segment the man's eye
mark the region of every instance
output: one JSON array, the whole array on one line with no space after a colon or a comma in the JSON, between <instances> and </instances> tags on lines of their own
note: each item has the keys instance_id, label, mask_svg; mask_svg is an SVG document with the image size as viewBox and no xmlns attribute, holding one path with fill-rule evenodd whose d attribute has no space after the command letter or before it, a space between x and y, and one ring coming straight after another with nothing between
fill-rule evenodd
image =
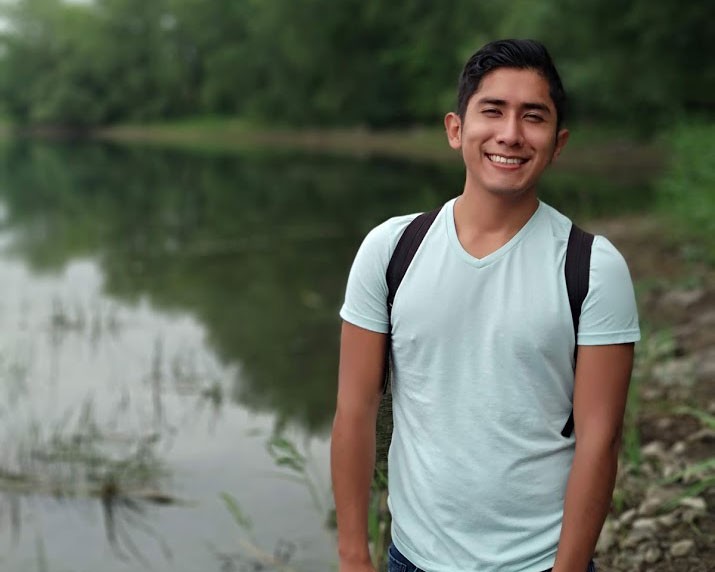
<instances>
[{"instance_id":1,"label":"man's eye","mask_svg":"<svg viewBox=\"0 0 715 572\"><path fill-rule=\"evenodd\" d=\"M495 116L499 114L501 112L497 109L493 108L483 109L482 112L483 114L491 116Z\"/></svg>"},{"instance_id":2,"label":"man's eye","mask_svg":"<svg viewBox=\"0 0 715 572\"><path fill-rule=\"evenodd\" d=\"M535 114L528 114L524 117L528 120L534 122L543 122L544 118L539 115Z\"/></svg>"}]
</instances>

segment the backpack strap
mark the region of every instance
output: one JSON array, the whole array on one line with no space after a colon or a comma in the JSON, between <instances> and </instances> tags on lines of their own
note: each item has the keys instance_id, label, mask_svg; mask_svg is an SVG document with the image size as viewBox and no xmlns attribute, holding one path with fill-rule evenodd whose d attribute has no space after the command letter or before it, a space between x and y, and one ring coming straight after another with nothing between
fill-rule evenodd
<instances>
[{"instance_id":1,"label":"backpack strap","mask_svg":"<svg viewBox=\"0 0 715 572\"><path fill-rule=\"evenodd\" d=\"M578 351L578 332L581 309L589 289L590 260L594 235L584 231L576 225L572 224L567 246L565 265L565 278L573 324L575 340L574 351L574 363L576 362ZM570 437L574 427L573 409L560 434L565 437Z\"/></svg>"},{"instance_id":2,"label":"backpack strap","mask_svg":"<svg viewBox=\"0 0 715 572\"><path fill-rule=\"evenodd\" d=\"M390 318L395 295L418 249L440 210L440 208L420 214L405 228L394 250L386 271L386 279L388 290L387 302L388 316Z\"/></svg>"},{"instance_id":3,"label":"backpack strap","mask_svg":"<svg viewBox=\"0 0 715 572\"><path fill-rule=\"evenodd\" d=\"M395 295L414 257L426 234L442 207L420 214L410 222L403 232L393 252L386 271L386 280L388 289L387 304L388 317L391 323L391 313ZM388 345L385 379L383 386L383 392L387 391L390 370L389 361L390 350Z\"/></svg>"}]
</instances>

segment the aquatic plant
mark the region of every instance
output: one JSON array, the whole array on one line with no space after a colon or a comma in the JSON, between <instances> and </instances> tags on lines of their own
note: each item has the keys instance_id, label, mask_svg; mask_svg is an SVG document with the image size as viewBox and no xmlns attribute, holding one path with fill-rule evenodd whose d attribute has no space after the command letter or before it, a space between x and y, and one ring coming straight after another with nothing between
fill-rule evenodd
<instances>
[{"instance_id":1,"label":"aquatic plant","mask_svg":"<svg viewBox=\"0 0 715 572\"><path fill-rule=\"evenodd\" d=\"M126 560L133 558L147 564L130 531L138 531L153 538L160 546L166 557L170 559L170 551L163 540L145 520L147 506L185 503L164 490L163 485L171 473L156 451L162 438L156 433L134 434L105 432L96 421L92 401L87 399L77 415L66 414L63 419L48 430L43 430L38 422L32 422L21 438L13 439L8 452L0 463L0 491L4 496L16 540L19 540L22 524L21 500L28 502L32 496L49 496L61 500L84 498L97 499L103 510L106 537L114 553L120 558Z\"/></svg>"},{"instance_id":2,"label":"aquatic plant","mask_svg":"<svg viewBox=\"0 0 715 572\"><path fill-rule=\"evenodd\" d=\"M237 498L228 492L221 492L220 497L234 521L243 532L237 541L240 547L240 552L236 553L217 552L217 557L222 561L222 570L244 570L238 567L241 563L246 564L252 570L269 570L279 572L296 572L292 564L297 548L295 543L285 540L278 540L271 553L262 548L253 534L251 518L241 507ZM323 516L328 513L327 500L330 495L330 489L320 481L315 464L306 446L300 446L281 431L276 431L269 436L265 444L266 449L278 470L273 477L295 482L305 487L309 494L317 514ZM328 519L326 530L332 529Z\"/></svg>"}]
</instances>

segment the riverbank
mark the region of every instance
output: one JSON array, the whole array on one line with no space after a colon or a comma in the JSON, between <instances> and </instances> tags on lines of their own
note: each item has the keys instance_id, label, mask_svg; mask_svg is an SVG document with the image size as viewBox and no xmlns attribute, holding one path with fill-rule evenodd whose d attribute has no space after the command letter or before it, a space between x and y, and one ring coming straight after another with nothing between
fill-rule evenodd
<instances>
[{"instance_id":1,"label":"riverbank","mask_svg":"<svg viewBox=\"0 0 715 572\"><path fill-rule=\"evenodd\" d=\"M692 260L688 244L663 234L663 221L651 214L592 223L588 229L607 235L628 261L638 293L643 339L638 345L627 414L622 457L612 510L601 534L597 551L599 569L615 572L707 572L715 561L715 269L705 261Z\"/></svg>"},{"instance_id":2,"label":"riverbank","mask_svg":"<svg viewBox=\"0 0 715 572\"><path fill-rule=\"evenodd\" d=\"M462 155L448 146L443 128L422 126L397 130L373 130L362 128L275 128L253 124L235 117L200 117L161 123L117 125L84 132L50 127L17 130L8 124L0 125L0 138L6 140L17 137L56 140L93 140L134 145L183 149L196 152L221 154L277 151L293 151L361 158L379 156L426 162L459 164ZM571 136L568 146L555 165L557 169L587 173L603 173L605 169L619 176L624 175L639 179L651 177L654 171L661 170L667 151L656 141L640 141L631 135L620 131L587 125L571 126Z\"/></svg>"},{"instance_id":3,"label":"riverbank","mask_svg":"<svg viewBox=\"0 0 715 572\"><path fill-rule=\"evenodd\" d=\"M91 135L101 140L138 144L148 144L217 152L244 152L250 150L297 150L318 153L346 155L356 157L383 156L422 161L454 163L461 161L461 154L448 146L443 129L436 127L417 127L399 130L377 131L357 128L347 129L277 129L248 124L238 119L199 119L142 126L125 125L100 130ZM574 126L568 148L557 163L560 168L585 172L603 172L604 165L619 172L630 171L634 173L650 172L661 167L665 156L664 149L658 143L637 141L630 137L587 126Z\"/></svg>"}]
</instances>

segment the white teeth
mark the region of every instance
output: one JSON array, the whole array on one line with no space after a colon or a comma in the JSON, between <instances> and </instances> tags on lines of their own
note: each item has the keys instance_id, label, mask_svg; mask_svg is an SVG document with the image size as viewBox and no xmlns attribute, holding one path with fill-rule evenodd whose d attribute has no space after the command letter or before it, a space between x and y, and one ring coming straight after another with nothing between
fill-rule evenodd
<instances>
[{"instance_id":1,"label":"white teeth","mask_svg":"<svg viewBox=\"0 0 715 572\"><path fill-rule=\"evenodd\" d=\"M506 164L520 164L526 161L520 158L509 158L497 155L487 155L491 161Z\"/></svg>"}]
</instances>

